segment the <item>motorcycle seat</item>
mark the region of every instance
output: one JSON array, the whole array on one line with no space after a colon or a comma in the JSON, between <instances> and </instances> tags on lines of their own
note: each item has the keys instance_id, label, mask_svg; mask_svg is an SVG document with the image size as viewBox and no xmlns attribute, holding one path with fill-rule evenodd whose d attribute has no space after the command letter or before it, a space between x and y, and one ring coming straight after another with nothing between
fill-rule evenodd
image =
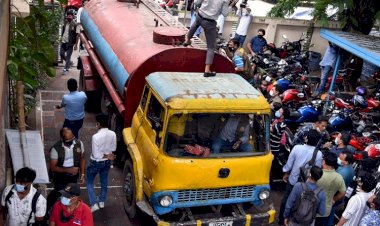
<instances>
[{"instance_id":1,"label":"motorcycle seat","mask_svg":"<svg viewBox=\"0 0 380 226\"><path fill-rule=\"evenodd\" d=\"M301 113L298 112L298 111L294 111L289 113L291 114L288 116L288 119L294 121L292 120L296 120L300 118L301 117L302 117Z\"/></svg>"}]
</instances>

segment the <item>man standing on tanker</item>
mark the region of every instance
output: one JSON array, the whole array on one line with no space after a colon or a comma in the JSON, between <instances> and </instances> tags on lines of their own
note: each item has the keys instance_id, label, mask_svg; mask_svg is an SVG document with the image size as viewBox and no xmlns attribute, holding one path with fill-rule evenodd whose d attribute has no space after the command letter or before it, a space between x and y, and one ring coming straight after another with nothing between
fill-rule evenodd
<instances>
[{"instance_id":1,"label":"man standing on tanker","mask_svg":"<svg viewBox=\"0 0 380 226\"><path fill-rule=\"evenodd\" d=\"M217 32L216 25L217 25L216 21L221 13L225 18L235 5L238 0L195 0L194 3L197 4L202 4L198 11L197 16L195 21L190 28L185 38L184 46L187 46L191 44L190 40L193 36L198 27L201 26L205 32L207 47L207 52L205 66L205 71L204 76L206 77L215 76L216 73L211 71L211 66L213 61L215 48L216 48L216 40Z\"/></svg>"}]
</instances>

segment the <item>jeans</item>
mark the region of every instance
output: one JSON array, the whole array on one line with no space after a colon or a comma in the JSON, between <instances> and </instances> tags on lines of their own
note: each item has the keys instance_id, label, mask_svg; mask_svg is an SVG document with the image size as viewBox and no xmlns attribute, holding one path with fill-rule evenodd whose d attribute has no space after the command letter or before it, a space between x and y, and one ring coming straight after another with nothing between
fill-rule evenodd
<instances>
[{"instance_id":1,"label":"jeans","mask_svg":"<svg viewBox=\"0 0 380 226\"><path fill-rule=\"evenodd\" d=\"M221 150L225 149L232 148L235 142L229 142L228 140L224 140L219 136L213 141L212 146L212 150L214 154L216 154L220 153ZM253 151L253 147L248 143L241 143L238 149L243 152L248 152Z\"/></svg>"},{"instance_id":2,"label":"jeans","mask_svg":"<svg viewBox=\"0 0 380 226\"><path fill-rule=\"evenodd\" d=\"M77 120L71 120L65 119L63 126L64 127L70 128L74 136L78 139L78 137L79 131L83 124L83 119Z\"/></svg>"},{"instance_id":3,"label":"jeans","mask_svg":"<svg viewBox=\"0 0 380 226\"><path fill-rule=\"evenodd\" d=\"M280 210L279 215L279 224L284 224L284 213L286 205L287 200L293 188L293 184L292 186L289 182L286 185L286 186L283 198L282 198Z\"/></svg>"},{"instance_id":4,"label":"jeans","mask_svg":"<svg viewBox=\"0 0 380 226\"><path fill-rule=\"evenodd\" d=\"M71 56L73 52L73 48L74 46L68 43L62 43L61 46L60 51L60 55L61 59L65 61L65 66L64 68L68 70L69 69L71 65L70 66L71 60Z\"/></svg>"},{"instance_id":5,"label":"jeans","mask_svg":"<svg viewBox=\"0 0 380 226\"><path fill-rule=\"evenodd\" d=\"M90 162L86 169L86 184L88 191L89 200L90 206L92 206L97 203L97 201L94 188L94 180L97 174L99 173L100 178L101 188L98 202L105 202L107 193L108 179L108 173L111 165L111 161L108 160L104 161L98 162L91 160L90 161Z\"/></svg>"},{"instance_id":6,"label":"jeans","mask_svg":"<svg viewBox=\"0 0 380 226\"><path fill-rule=\"evenodd\" d=\"M328 76L332 68L331 66L322 66L321 69L321 74L320 85L318 89L318 93L324 93L322 92L326 89L325 88L327 82Z\"/></svg>"},{"instance_id":7,"label":"jeans","mask_svg":"<svg viewBox=\"0 0 380 226\"><path fill-rule=\"evenodd\" d=\"M244 41L245 43L246 35L243 35L235 34L234 40L235 39L239 41L239 47L243 47Z\"/></svg>"}]
</instances>

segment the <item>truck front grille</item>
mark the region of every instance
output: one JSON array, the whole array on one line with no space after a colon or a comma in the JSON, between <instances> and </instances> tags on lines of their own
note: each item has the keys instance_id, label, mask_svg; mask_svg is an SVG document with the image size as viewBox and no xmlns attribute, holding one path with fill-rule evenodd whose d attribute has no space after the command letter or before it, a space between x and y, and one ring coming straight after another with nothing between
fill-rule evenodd
<instances>
[{"instance_id":1,"label":"truck front grille","mask_svg":"<svg viewBox=\"0 0 380 226\"><path fill-rule=\"evenodd\" d=\"M254 194L254 187L256 186L241 186L239 187L234 187L214 189L210 189L188 190L182 190L178 192L178 198L177 202L179 203L186 202L203 201L216 200L228 199L241 198L252 198Z\"/></svg>"}]
</instances>

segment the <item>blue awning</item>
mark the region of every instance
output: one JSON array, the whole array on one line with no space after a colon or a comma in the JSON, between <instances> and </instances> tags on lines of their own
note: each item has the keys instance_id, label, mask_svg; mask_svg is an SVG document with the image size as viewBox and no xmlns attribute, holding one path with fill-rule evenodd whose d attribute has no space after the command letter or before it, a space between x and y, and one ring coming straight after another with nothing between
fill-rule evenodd
<instances>
[{"instance_id":1,"label":"blue awning","mask_svg":"<svg viewBox=\"0 0 380 226\"><path fill-rule=\"evenodd\" d=\"M338 31L334 31L323 29L320 32L320 36L325 39L335 44L341 48L363 59L364 60L369 62L380 67L380 38L368 35L350 33L346 32Z\"/></svg>"}]
</instances>

